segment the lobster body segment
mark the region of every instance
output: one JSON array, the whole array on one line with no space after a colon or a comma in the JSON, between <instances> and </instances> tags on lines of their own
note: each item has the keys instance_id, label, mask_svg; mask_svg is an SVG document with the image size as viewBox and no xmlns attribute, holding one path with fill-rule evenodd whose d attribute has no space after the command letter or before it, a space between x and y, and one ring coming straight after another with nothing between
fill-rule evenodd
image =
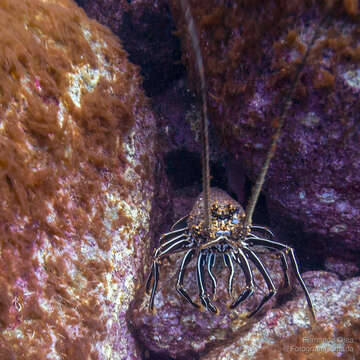
<instances>
[{"instance_id":1,"label":"lobster body segment","mask_svg":"<svg viewBox=\"0 0 360 360\"><path fill-rule=\"evenodd\" d=\"M232 198L224 191L218 188L213 188L210 189L209 197L210 211L210 218L209 229L206 228L204 220L204 215L203 194L201 193L196 200L187 220L187 225L193 237L201 243L205 245L210 242L215 240L220 236L226 236L229 238L237 238L243 229L243 221L245 217L245 212L242 206L237 201Z\"/></svg>"},{"instance_id":2,"label":"lobster body segment","mask_svg":"<svg viewBox=\"0 0 360 360\"><path fill-rule=\"evenodd\" d=\"M315 314L311 299L305 284L300 274L294 251L291 247L269 239L275 235L265 227L253 225L244 231L246 213L242 206L225 192L217 188L210 188L209 196L210 214L209 229L205 225L203 207L203 194L199 195L189 215L176 222L168 233L161 235L161 245L155 250L152 267L146 286L147 291L151 293L149 308L153 309L155 296L159 279L159 271L162 259L167 256L177 253L184 253L177 279L176 289L192 306L199 307L199 305L191 299L186 290L183 283L185 271L192 258L196 256L196 272L199 296L202 306L215 314L217 310L206 290L204 278L206 269L212 282L214 295L216 291L217 282L212 270L218 257L222 257L226 266L230 269L228 293L232 297L233 287L233 280L236 264L240 266L244 274L246 285L231 304L229 308L235 308L251 296L255 289L253 272L250 265L255 266L265 280L268 290L262 300L248 316L252 318L276 293L276 289L268 270L256 253L260 250L277 253L281 262L286 286L290 287L288 258L295 275L305 294L310 311L315 320ZM268 236L260 236L259 232L264 234Z\"/></svg>"}]
</instances>

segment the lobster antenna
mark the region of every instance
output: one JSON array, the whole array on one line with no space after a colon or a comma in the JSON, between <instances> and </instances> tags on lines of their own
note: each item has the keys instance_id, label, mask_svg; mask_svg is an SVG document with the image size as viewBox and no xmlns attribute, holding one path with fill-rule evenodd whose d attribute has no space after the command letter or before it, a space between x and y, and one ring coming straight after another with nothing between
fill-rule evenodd
<instances>
[{"instance_id":1,"label":"lobster antenna","mask_svg":"<svg viewBox=\"0 0 360 360\"><path fill-rule=\"evenodd\" d=\"M196 64L200 78L202 101L201 139L202 145L202 181L205 224L205 228L209 230L210 209L209 204L210 182L209 152L208 119L208 115L206 91L207 88L205 78L203 61L195 25L191 12L189 4L187 0L180 0L181 6L187 25L188 32L190 35L191 43L195 54Z\"/></svg>"},{"instance_id":2,"label":"lobster antenna","mask_svg":"<svg viewBox=\"0 0 360 360\"><path fill-rule=\"evenodd\" d=\"M305 54L296 72L294 80L290 88L288 93L285 97L285 101L280 113L278 124L265 160L255 184L252 189L252 193L246 208L246 215L244 223L244 230L246 233L252 224L252 218L255 207L267 173L269 168L270 162L275 153L278 141L279 141L284 123L292 103L292 98L298 82L301 73L306 63L312 48L320 32L320 28L326 18L326 14L316 28L313 36L308 46Z\"/></svg>"}]
</instances>

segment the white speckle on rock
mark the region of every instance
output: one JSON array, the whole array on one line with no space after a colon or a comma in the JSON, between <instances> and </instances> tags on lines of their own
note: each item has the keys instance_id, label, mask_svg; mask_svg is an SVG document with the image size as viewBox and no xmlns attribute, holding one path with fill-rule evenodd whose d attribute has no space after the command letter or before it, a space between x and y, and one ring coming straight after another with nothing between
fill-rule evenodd
<instances>
[{"instance_id":1,"label":"white speckle on rock","mask_svg":"<svg viewBox=\"0 0 360 360\"><path fill-rule=\"evenodd\" d=\"M343 213L347 211L348 209L349 211L350 206L348 202L346 201L338 201L336 204L336 209L339 213Z\"/></svg>"},{"instance_id":2,"label":"white speckle on rock","mask_svg":"<svg viewBox=\"0 0 360 360\"><path fill-rule=\"evenodd\" d=\"M28 76L26 74L23 78L22 77L20 81L22 85L22 86L28 93L32 93L32 91L29 86L30 80Z\"/></svg>"},{"instance_id":3,"label":"white speckle on rock","mask_svg":"<svg viewBox=\"0 0 360 360\"><path fill-rule=\"evenodd\" d=\"M58 341L58 339L53 330L50 326L48 326L47 331L47 335L51 337L52 341L50 350L47 355L47 359L60 360L61 358L57 351L55 347L55 345Z\"/></svg>"},{"instance_id":4,"label":"white speckle on rock","mask_svg":"<svg viewBox=\"0 0 360 360\"><path fill-rule=\"evenodd\" d=\"M105 60L103 49L107 49L107 44L104 42L95 41L91 39L91 33L83 24L82 29L84 37L88 42L98 61L97 68L91 68L88 63L78 68L74 68L73 73L68 74L68 76L70 83L68 90L69 95L74 103L77 107L81 107L81 93L84 89L91 93L94 90L98 82L101 77L105 78L110 81L116 81L110 70L110 65ZM111 93L111 87L107 90Z\"/></svg>"},{"instance_id":5,"label":"white speckle on rock","mask_svg":"<svg viewBox=\"0 0 360 360\"><path fill-rule=\"evenodd\" d=\"M68 76L71 85L69 86L68 91L69 95L74 103L77 107L81 107L81 93L84 88L89 92L93 91L97 84L100 78L100 74L99 70L90 68L89 64L85 64L85 65L75 70L74 73L69 73Z\"/></svg>"},{"instance_id":6,"label":"white speckle on rock","mask_svg":"<svg viewBox=\"0 0 360 360\"><path fill-rule=\"evenodd\" d=\"M306 192L302 190L299 192L299 198L302 200L306 198Z\"/></svg>"},{"instance_id":7,"label":"white speckle on rock","mask_svg":"<svg viewBox=\"0 0 360 360\"><path fill-rule=\"evenodd\" d=\"M48 202L46 202L47 207L49 211L48 216L47 215L46 219L48 223L53 223L55 221L56 215L54 208L52 203Z\"/></svg>"},{"instance_id":8,"label":"white speckle on rock","mask_svg":"<svg viewBox=\"0 0 360 360\"><path fill-rule=\"evenodd\" d=\"M356 90L360 90L360 69L355 69L357 70L352 70L348 71L343 74L343 78L348 86L355 88Z\"/></svg>"},{"instance_id":9,"label":"white speckle on rock","mask_svg":"<svg viewBox=\"0 0 360 360\"><path fill-rule=\"evenodd\" d=\"M204 349L205 344L204 346L204 341L202 342L197 342L195 341L191 343L192 348L196 351L198 351L202 349L203 347Z\"/></svg>"},{"instance_id":10,"label":"white speckle on rock","mask_svg":"<svg viewBox=\"0 0 360 360\"><path fill-rule=\"evenodd\" d=\"M61 128L63 127L64 119L64 115L65 109L63 104L61 100L59 103L59 109L57 114L57 118L60 126Z\"/></svg>"},{"instance_id":11,"label":"white speckle on rock","mask_svg":"<svg viewBox=\"0 0 360 360\"><path fill-rule=\"evenodd\" d=\"M337 200L338 196L336 192L333 188L325 188L327 189L322 189L324 190L320 193L315 195L318 197L318 198L320 202L327 204L333 203Z\"/></svg>"},{"instance_id":12,"label":"white speckle on rock","mask_svg":"<svg viewBox=\"0 0 360 360\"><path fill-rule=\"evenodd\" d=\"M305 115L306 116L302 119L302 123L307 127L313 127L320 123L320 118L317 116L315 112L310 112Z\"/></svg>"},{"instance_id":13,"label":"white speckle on rock","mask_svg":"<svg viewBox=\"0 0 360 360\"><path fill-rule=\"evenodd\" d=\"M297 59L301 58L301 55L298 50L294 49L292 49L289 54L289 61L292 62L296 61ZM284 42L283 40L282 42Z\"/></svg>"},{"instance_id":14,"label":"white speckle on rock","mask_svg":"<svg viewBox=\"0 0 360 360\"><path fill-rule=\"evenodd\" d=\"M345 231L347 229L347 225L345 224L339 224L335 225L330 228L330 232L335 233L339 233Z\"/></svg>"},{"instance_id":15,"label":"white speckle on rock","mask_svg":"<svg viewBox=\"0 0 360 360\"><path fill-rule=\"evenodd\" d=\"M299 327L305 327L308 325L309 321L306 312L302 311L304 310L300 308L292 314L292 316L293 324L298 326Z\"/></svg>"},{"instance_id":16,"label":"white speckle on rock","mask_svg":"<svg viewBox=\"0 0 360 360\"><path fill-rule=\"evenodd\" d=\"M250 102L250 106L251 106L259 110L264 107L267 103L267 102L263 96L260 92L256 92L253 98Z\"/></svg>"},{"instance_id":17,"label":"white speckle on rock","mask_svg":"<svg viewBox=\"0 0 360 360\"><path fill-rule=\"evenodd\" d=\"M130 162L135 155L135 138L134 140L135 132L133 131L132 130L128 136L128 141L123 144L123 148L126 153L130 159L129 160Z\"/></svg>"}]
</instances>

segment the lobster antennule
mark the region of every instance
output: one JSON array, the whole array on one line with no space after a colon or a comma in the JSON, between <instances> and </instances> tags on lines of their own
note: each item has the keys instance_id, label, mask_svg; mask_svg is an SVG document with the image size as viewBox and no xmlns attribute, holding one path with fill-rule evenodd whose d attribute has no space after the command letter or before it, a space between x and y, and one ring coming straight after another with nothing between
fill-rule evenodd
<instances>
[{"instance_id":1,"label":"lobster antennule","mask_svg":"<svg viewBox=\"0 0 360 360\"><path fill-rule=\"evenodd\" d=\"M256 205L268 171L271 160L275 153L278 142L281 136L282 130L284 124L292 103L292 98L298 82L301 73L306 63L312 48L320 33L320 28L327 17L326 13L317 26L301 62L296 71L294 80L285 98L282 109L281 108L279 119L275 133L273 136L272 141L259 175L255 184L252 189L251 195L246 210L246 216L244 224L244 232L246 233L249 231L252 224L252 217Z\"/></svg>"},{"instance_id":2,"label":"lobster antennule","mask_svg":"<svg viewBox=\"0 0 360 360\"><path fill-rule=\"evenodd\" d=\"M210 207L209 203L210 183L209 149L209 137L208 132L209 125L208 116L207 99L206 94L207 88L203 62L199 41L199 37L197 35L193 18L191 12L189 4L187 0L182 0L180 1L183 13L184 13L186 22L188 26L188 31L190 35L192 45L195 55L197 69L200 77L202 104L202 109L203 115L201 119L201 128L202 150L202 184L204 196L203 198L204 206L204 218L205 228L209 230L210 220Z\"/></svg>"}]
</instances>

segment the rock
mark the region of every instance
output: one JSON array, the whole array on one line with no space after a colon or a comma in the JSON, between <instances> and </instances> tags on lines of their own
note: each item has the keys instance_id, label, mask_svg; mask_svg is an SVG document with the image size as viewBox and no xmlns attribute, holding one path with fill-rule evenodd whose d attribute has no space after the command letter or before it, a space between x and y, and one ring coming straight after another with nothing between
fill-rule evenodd
<instances>
[{"instance_id":1,"label":"rock","mask_svg":"<svg viewBox=\"0 0 360 360\"><path fill-rule=\"evenodd\" d=\"M305 282L311 287L315 286L311 292L317 315L317 324L309 325L304 309L304 300L290 301L279 308L268 311L265 317L253 326L248 333L236 339L230 344L220 346L200 358L204 360L226 359L231 360L253 359L257 360L264 359L339 359L357 359L360 355L360 278L355 278L341 282L335 275L324 272L308 272L303 275Z\"/></svg>"},{"instance_id":2,"label":"rock","mask_svg":"<svg viewBox=\"0 0 360 360\"><path fill-rule=\"evenodd\" d=\"M343 279L354 277L356 275L360 272L360 268L356 263L333 257L330 257L325 260L325 270L333 272L340 276Z\"/></svg>"},{"instance_id":3,"label":"rock","mask_svg":"<svg viewBox=\"0 0 360 360\"><path fill-rule=\"evenodd\" d=\"M308 235L309 249L320 257L336 255L354 261L359 256L360 206L356 190L359 186L360 162L359 120L358 111L360 107L359 68L360 58L358 17L354 16L356 7L349 6L349 2L339 3L332 9L298 1L268 1L264 3L248 3L244 6L237 2L215 1L190 1L191 9L200 34L200 42L208 85L208 95L211 120L226 145L232 159L241 163L251 180L255 181L262 165L280 114L297 68L316 29L321 21L320 34L313 47L293 95L294 100L285 122L282 136L268 173L264 188L271 222L291 231L288 223L294 224ZM169 2L182 39L183 59L195 88L199 82L189 35L178 0Z\"/></svg>"},{"instance_id":4,"label":"rock","mask_svg":"<svg viewBox=\"0 0 360 360\"><path fill-rule=\"evenodd\" d=\"M155 118L143 93L138 69L127 60L128 55L114 36L108 29L91 20L71 1L46 2L38 0L13 1L0 4L0 139L0 187L1 191L0 234L0 324L2 335L0 341L0 359L141 359L140 354L126 324L125 313L136 289L143 280L142 276L144 263L150 263L150 243L147 239L153 189Z\"/></svg>"},{"instance_id":5,"label":"rock","mask_svg":"<svg viewBox=\"0 0 360 360\"><path fill-rule=\"evenodd\" d=\"M107 26L119 37L130 56L130 60L134 63L141 66L142 73L144 77L144 87L148 95L152 96L166 89L172 81L184 76L184 68L180 61L181 56L179 39L174 34L175 26L170 13L167 0L137 0L133 1L121 0L77 0L77 3L84 8L89 17L94 18L102 24Z\"/></svg>"},{"instance_id":6,"label":"rock","mask_svg":"<svg viewBox=\"0 0 360 360\"><path fill-rule=\"evenodd\" d=\"M229 310L229 305L238 297L245 285L244 275L239 265L235 265L234 291L233 298L228 295L228 282L229 272L224 265L223 259L218 257L215 268L214 273L218 281L216 296L212 301L219 311L215 314L202 308L198 309L187 302L175 290L178 270L185 252L172 255L162 261L160 268L160 281L155 298L153 313L148 307L150 299L144 287L140 289L131 305L128 315L128 320L135 336L142 346L152 352L154 358L194 359L214 348L221 347L225 344L247 333L251 327L265 316L266 311L290 294L283 288L284 276L277 255L269 254L259 249L255 251L265 264L279 293L264 305L263 310L250 318L246 318L257 306L268 292L267 287L263 278L256 268L252 267L255 278L256 287L253 295L242 304L233 310ZM185 274L184 286L190 297L195 303L200 304L196 276L196 260L192 259ZM212 286L209 276L206 274L206 286L208 294L212 294ZM302 307L302 316L305 322L308 316L307 312ZM303 293L298 294L303 297Z\"/></svg>"}]
</instances>

